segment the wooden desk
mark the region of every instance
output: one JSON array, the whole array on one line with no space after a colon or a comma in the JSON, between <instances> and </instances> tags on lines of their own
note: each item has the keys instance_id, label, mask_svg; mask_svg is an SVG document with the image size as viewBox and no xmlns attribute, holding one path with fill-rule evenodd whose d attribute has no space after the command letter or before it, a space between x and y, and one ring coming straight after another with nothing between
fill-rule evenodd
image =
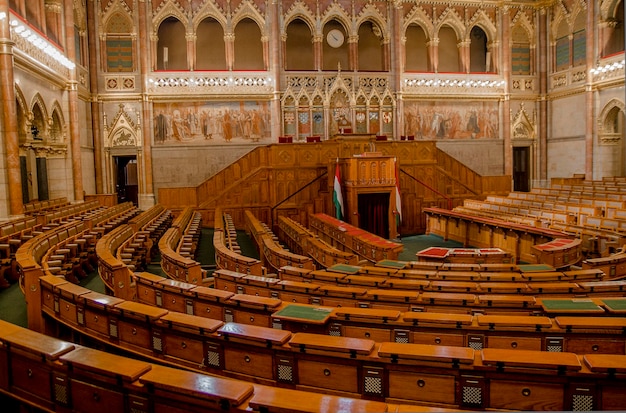
<instances>
[{"instance_id":1,"label":"wooden desk","mask_svg":"<svg viewBox=\"0 0 626 413\"><path fill-rule=\"evenodd\" d=\"M563 299L540 299L538 300L543 309L547 313L567 313L590 314L601 314L605 312L604 309L597 305L596 302L589 298L565 298Z\"/></svg>"},{"instance_id":2,"label":"wooden desk","mask_svg":"<svg viewBox=\"0 0 626 413\"><path fill-rule=\"evenodd\" d=\"M351 358L356 358L356 354L368 355L373 351L375 344L373 340L343 337L328 336L304 333L295 333L289 341L289 345L293 351L297 351L305 353L309 350L329 351L330 352L349 353Z\"/></svg>"},{"instance_id":3,"label":"wooden desk","mask_svg":"<svg viewBox=\"0 0 626 413\"><path fill-rule=\"evenodd\" d=\"M405 312L402 316L404 321L412 322L415 326L423 324L442 325L448 326L450 325L454 325L458 328L471 325L473 321L473 316L468 314L445 313L427 312Z\"/></svg>"},{"instance_id":4,"label":"wooden desk","mask_svg":"<svg viewBox=\"0 0 626 413\"><path fill-rule=\"evenodd\" d=\"M53 361L57 360L61 356L75 349L75 345L28 329L22 328L14 330L9 328L12 332L2 336L3 343L9 343L11 347L19 348L29 353L37 354L42 359Z\"/></svg>"},{"instance_id":5,"label":"wooden desk","mask_svg":"<svg viewBox=\"0 0 626 413\"><path fill-rule=\"evenodd\" d=\"M332 315L333 308L329 307L324 307L291 304L272 314L272 318L275 318L302 323L324 325Z\"/></svg>"},{"instance_id":6,"label":"wooden desk","mask_svg":"<svg viewBox=\"0 0 626 413\"><path fill-rule=\"evenodd\" d=\"M147 321L155 320L165 315L169 312L168 310L152 306L131 301L125 301L113 307L117 310L121 311L123 314L127 314L136 318L143 319Z\"/></svg>"},{"instance_id":7,"label":"wooden desk","mask_svg":"<svg viewBox=\"0 0 626 413\"><path fill-rule=\"evenodd\" d=\"M534 296L530 295L519 295L497 294L479 294L478 297L479 302L485 304L489 307L508 306L520 306L524 308L536 307L536 300Z\"/></svg>"},{"instance_id":8,"label":"wooden desk","mask_svg":"<svg viewBox=\"0 0 626 413\"><path fill-rule=\"evenodd\" d=\"M495 330L499 327L503 327L506 329L519 329L528 331L528 330L533 329L538 332L544 329L550 328L552 326L552 322L550 318L541 316L520 316L498 315L482 315L480 314L476 316L478 325L485 326L489 326L489 330Z\"/></svg>"},{"instance_id":9,"label":"wooden desk","mask_svg":"<svg viewBox=\"0 0 626 413\"><path fill-rule=\"evenodd\" d=\"M356 274L360 271L361 267L352 265L344 264L335 264L335 265L328 267L327 267L326 271L333 272L335 272L345 274Z\"/></svg>"},{"instance_id":10,"label":"wooden desk","mask_svg":"<svg viewBox=\"0 0 626 413\"><path fill-rule=\"evenodd\" d=\"M601 298L601 302L605 309L611 313L623 314L626 313L626 297L620 297L616 298Z\"/></svg>"},{"instance_id":11,"label":"wooden desk","mask_svg":"<svg viewBox=\"0 0 626 413\"><path fill-rule=\"evenodd\" d=\"M395 321L401 316L401 311L368 308L346 307L341 307L334 309L334 315L339 318L343 318L344 320L357 319L375 320L381 322L386 323L389 321Z\"/></svg>"},{"instance_id":12,"label":"wooden desk","mask_svg":"<svg viewBox=\"0 0 626 413\"><path fill-rule=\"evenodd\" d=\"M162 317L158 320L170 327L181 328L185 330L192 331L196 334L200 334L202 335L215 332L224 325L223 321L176 312L170 312Z\"/></svg>"},{"instance_id":13,"label":"wooden desk","mask_svg":"<svg viewBox=\"0 0 626 413\"><path fill-rule=\"evenodd\" d=\"M626 355L598 354L587 354L583 356L584 362L592 372L608 372L609 374L620 373L626 373Z\"/></svg>"},{"instance_id":14,"label":"wooden desk","mask_svg":"<svg viewBox=\"0 0 626 413\"><path fill-rule=\"evenodd\" d=\"M306 413L329 412L349 412L378 413L387 411L387 404L381 402L339 397L310 392L306 392L295 390L266 386L261 389L256 385L255 393L247 404L256 411L278 413Z\"/></svg>"},{"instance_id":15,"label":"wooden desk","mask_svg":"<svg viewBox=\"0 0 626 413\"><path fill-rule=\"evenodd\" d=\"M405 268L407 266L407 262L403 261L389 260L382 260L378 262L374 265L386 268L395 269L397 270Z\"/></svg>"},{"instance_id":16,"label":"wooden desk","mask_svg":"<svg viewBox=\"0 0 626 413\"><path fill-rule=\"evenodd\" d=\"M536 351L532 350L517 350L513 351L506 349L486 348L481 351L483 365L496 367L500 370L504 370L506 367L540 369L555 369L561 372L568 371L577 371L581 369L581 365L577 355L573 353Z\"/></svg>"},{"instance_id":17,"label":"wooden desk","mask_svg":"<svg viewBox=\"0 0 626 413\"><path fill-rule=\"evenodd\" d=\"M378 356L385 358L391 358L391 363L396 363L401 360L417 360L444 363L452 363L453 367L458 367L459 364L472 364L474 361L474 350L466 347L442 346L423 344L394 343L386 342L379 345Z\"/></svg>"},{"instance_id":18,"label":"wooden desk","mask_svg":"<svg viewBox=\"0 0 626 413\"><path fill-rule=\"evenodd\" d=\"M288 331L237 323L227 323L217 330L218 334L222 336L225 340L229 340L232 338L250 342L265 342L268 347L275 346L281 346L289 340L292 334Z\"/></svg>"},{"instance_id":19,"label":"wooden desk","mask_svg":"<svg viewBox=\"0 0 626 413\"><path fill-rule=\"evenodd\" d=\"M106 352L84 347L80 347L73 351L59 357L59 360L75 369L80 369L100 375L117 378L129 382L136 381L141 376L152 368L151 364L126 357L119 356Z\"/></svg>"},{"instance_id":20,"label":"wooden desk","mask_svg":"<svg viewBox=\"0 0 626 413\"><path fill-rule=\"evenodd\" d=\"M230 406L238 406L253 395L254 389L251 384L234 380L209 376L197 373L155 365L152 369L140 378L140 383L147 385L151 392L160 397L161 403L172 403L175 407L180 407L179 403L171 397L175 394L188 396L200 404L208 402L213 405L215 410L229 410ZM157 411L167 411L165 409Z\"/></svg>"},{"instance_id":21,"label":"wooden desk","mask_svg":"<svg viewBox=\"0 0 626 413\"><path fill-rule=\"evenodd\" d=\"M626 318L620 317L583 317L561 316L555 317L555 321L561 328L565 328L569 332L575 329L613 329L626 332Z\"/></svg>"}]
</instances>

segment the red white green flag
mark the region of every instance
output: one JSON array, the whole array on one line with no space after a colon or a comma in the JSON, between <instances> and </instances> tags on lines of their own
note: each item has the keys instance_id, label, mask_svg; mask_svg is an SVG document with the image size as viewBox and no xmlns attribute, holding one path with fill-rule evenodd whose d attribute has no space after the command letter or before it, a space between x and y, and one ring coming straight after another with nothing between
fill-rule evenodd
<instances>
[{"instance_id":1,"label":"red white green flag","mask_svg":"<svg viewBox=\"0 0 626 413\"><path fill-rule=\"evenodd\" d=\"M341 184L340 169L338 161L336 165L333 190L333 201L335 206L336 218L342 220L344 216L344 203L341 188Z\"/></svg>"}]
</instances>

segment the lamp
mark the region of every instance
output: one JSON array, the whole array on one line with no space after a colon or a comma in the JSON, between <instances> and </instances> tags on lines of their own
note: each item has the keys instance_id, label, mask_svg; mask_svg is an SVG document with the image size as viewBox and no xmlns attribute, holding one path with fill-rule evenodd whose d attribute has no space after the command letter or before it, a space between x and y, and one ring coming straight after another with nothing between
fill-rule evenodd
<instances>
[{"instance_id":1,"label":"lamp","mask_svg":"<svg viewBox=\"0 0 626 413\"><path fill-rule=\"evenodd\" d=\"M38 137L39 131L36 125L32 124L34 125L31 125L31 129L30 130L34 140L42 140L42 138L40 137Z\"/></svg>"}]
</instances>

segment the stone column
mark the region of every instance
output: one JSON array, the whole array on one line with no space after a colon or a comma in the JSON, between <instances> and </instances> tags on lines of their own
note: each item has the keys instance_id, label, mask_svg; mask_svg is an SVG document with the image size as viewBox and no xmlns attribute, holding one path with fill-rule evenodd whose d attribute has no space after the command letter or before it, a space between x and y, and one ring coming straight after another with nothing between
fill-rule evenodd
<instances>
[{"instance_id":1,"label":"stone column","mask_svg":"<svg viewBox=\"0 0 626 413\"><path fill-rule=\"evenodd\" d=\"M504 174L510 176L512 182L513 174L512 149L511 132L511 120L510 97L511 73L511 44L510 21L509 6L504 6L500 12L501 42L502 46L501 61L501 71L504 82L504 92L502 108L502 132L504 152Z\"/></svg>"},{"instance_id":2,"label":"stone column","mask_svg":"<svg viewBox=\"0 0 626 413\"><path fill-rule=\"evenodd\" d=\"M313 44L314 58L314 70L318 71L322 70L323 64L323 37L319 35L314 34L312 40Z\"/></svg>"},{"instance_id":3,"label":"stone column","mask_svg":"<svg viewBox=\"0 0 626 413\"><path fill-rule=\"evenodd\" d=\"M48 36L58 42L62 36L63 30L62 25L61 4L60 0L46 0L44 5L45 13L45 18ZM50 36L50 32L52 32L54 36Z\"/></svg>"},{"instance_id":4,"label":"stone column","mask_svg":"<svg viewBox=\"0 0 626 413\"><path fill-rule=\"evenodd\" d=\"M143 125L142 134L142 150L137 153L137 160L140 171L139 179L143 179L144 185L139 185L140 192L138 196L139 209L147 209L151 207L155 204L155 197L153 185L152 146L153 127L152 118L152 103L148 100L148 95L145 89L148 84L148 78L150 63L152 59L148 52L150 43L148 32L149 26L147 17L150 13L146 9L150 7L148 1L143 0L139 2L138 13L139 36L138 40L139 44L139 60L142 91L142 112L141 117ZM153 59L156 60L156 53Z\"/></svg>"},{"instance_id":5,"label":"stone column","mask_svg":"<svg viewBox=\"0 0 626 413\"><path fill-rule=\"evenodd\" d=\"M13 70L13 43L10 37L9 14L9 0L0 0L0 13L4 13L6 17L0 20L0 96L2 102L2 134L5 147L8 194L8 215L23 215L23 205L19 153L19 143L14 75Z\"/></svg>"},{"instance_id":6,"label":"stone column","mask_svg":"<svg viewBox=\"0 0 626 413\"><path fill-rule=\"evenodd\" d=\"M234 42L235 38L234 33L229 33L224 35L225 48L226 58L227 69L232 72L234 63Z\"/></svg>"},{"instance_id":7,"label":"stone column","mask_svg":"<svg viewBox=\"0 0 626 413\"><path fill-rule=\"evenodd\" d=\"M103 177L102 150L103 144L101 126L99 102L95 99L91 101L92 132L93 136L95 177L96 193L103 194ZM94 24L88 24L88 49L89 55L88 57L89 71L92 75L98 73L96 47L97 36ZM92 23L96 18L94 11L95 5L95 0L90 0L87 5L87 21ZM99 92L97 76L89 76L90 90L93 96L98 96Z\"/></svg>"},{"instance_id":8,"label":"stone column","mask_svg":"<svg viewBox=\"0 0 626 413\"><path fill-rule=\"evenodd\" d=\"M71 146L72 170L75 201L84 201L82 174L82 161L81 146L80 127L78 103L78 83L76 79L76 68L69 70L68 90L69 127ZM76 55L74 33L75 33L74 20L73 2L64 1L65 31L65 48L67 57L71 62L76 62Z\"/></svg>"},{"instance_id":9,"label":"stone column","mask_svg":"<svg viewBox=\"0 0 626 413\"><path fill-rule=\"evenodd\" d=\"M353 71L358 71L358 36L348 36L348 52L349 66L348 70Z\"/></svg>"},{"instance_id":10,"label":"stone column","mask_svg":"<svg viewBox=\"0 0 626 413\"><path fill-rule=\"evenodd\" d=\"M587 76L585 90L586 109L585 112L586 116L585 141L585 179L590 180L595 179L593 175L594 145L594 126L595 112L593 84L593 78L589 71L594 67L595 59L595 51L594 47L595 39L595 24L596 11L595 9L597 2L588 2L586 26L586 70Z\"/></svg>"},{"instance_id":11,"label":"stone column","mask_svg":"<svg viewBox=\"0 0 626 413\"><path fill-rule=\"evenodd\" d=\"M434 73L438 73L438 48L439 38L432 38L427 44L428 49L429 61L429 71Z\"/></svg>"},{"instance_id":12,"label":"stone column","mask_svg":"<svg viewBox=\"0 0 626 413\"><path fill-rule=\"evenodd\" d=\"M390 67L393 81L393 89L396 90L396 103L394 125L394 134L398 141L403 133L403 127L404 119L403 112L404 110L402 89L402 80L404 72L405 43L406 38L402 32L403 21L402 10L402 4L399 2L392 2L390 6L392 8L391 13L392 28L391 39ZM389 137L391 139L395 138Z\"/></svg>"},{"instance_id":13,"label":"stone column","mask_svg":"<svg viewBox=\"0 0 626 413\"><path fill-rule=\"evenodd\" d=\"M273 92L273 96L270 109L271 111L271 138L273 143L278 140L278 136L282 135L282 130L281 119L282 119L280 98L281 82L280 76L285 66L286 62L284 58L285 54L286 38L280 35L279 27L280 17L280 0L271 0L271 7L269 11L271 24L270 25L271 29L270 38L273 42L268 42L270 49L269 64L269 68L271 75L274 79Z\"/></svg>"},{"instance_id":14,"label":"stone column","mask_svg":"<svg viewBox=\"0 0 626 413\"><path fill-rule=\"evenodd\" d=\"M459 56L460 66L459 70L463 73L470 73L470 41L464 40L457 44Z\"/></svg>"},{"instance_id":15,"label":"stone column","mask_svg":"<svg viewBox=\"0 0 626 413\"><path fill-rule=\"evenodd\" d=\"M188 70L192 71L195 70L196 56L196 40L197 38L195 34L191 33L186 33L187 57L187 64ZM148 44L146 41L146 47ZM145 35L142 37L146 37Z\"/></svg>"},{"instance_id":16,"label":"stone column","mask_svg":"<svg viewBox=\"0 0 626 413\"><path fill-rule=\"evenodd\" d=\"M543 183L547 178L547 141L548 119L547 87L548 77L548 53L547 12L545 8L538 9L537 20L539 24L538 49L538 61L539 65L538 72L538 81L539 85L538 96L539 103L538 124L538 133L539 137L538 142L539 146L538 163L538 179Z\"/></svg>"}]
</instances>

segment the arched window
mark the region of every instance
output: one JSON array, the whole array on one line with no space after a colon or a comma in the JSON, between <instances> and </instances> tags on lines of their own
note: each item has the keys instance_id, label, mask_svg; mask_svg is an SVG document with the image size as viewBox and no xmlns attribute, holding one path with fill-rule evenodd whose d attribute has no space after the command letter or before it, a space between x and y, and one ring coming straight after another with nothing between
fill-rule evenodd
<instances>
[{"instance_id":1,"label":"arched window","mask_svg":"<svg viewBox=\"0 0 626 413\"><path fill-rule=\"evenodd\" d=\"M196 68L199 70L227 70L224 37L224 31L220 23L213 18L206 18L200 22L197 28L196 53Z\"/></svg>"},{"instance_id":2,"label":"arched window","mask_svg":"<svg viewBox=\"0 0 626 413\"><path fill-rule=\"evenodd\" d=\"M261 41L261 32L259 27L256 22L248 18L245 18L237 23L235 30L234 57L234 63L233 68L236 70L264 70L263 49L263 45Z\"/></svg>"},{"instance_id":3,"label":"arched window","mask_svg":"<svg viewBox=\"0 0 626 413\"><path fill-rule=\"evenodd\" d=\"M308 25L301 19L295 19L288 24L286 29L285 62L285 70L314 70L314 54L311 31Z\"/></svg>"},{"instance_id":4,"label":"arched window","mask_svg":"<svg viewBox=\"0 0 626 413\"><path fill-rule=\"evenodd\" d=\"M111 72L129 72L134 70L134 64L133 41L131 34L133 29L132 22L127 16L121 13L115 13L110 17L106 26L106 53L107 57L106 66L106 71ZM81 49L77 49L78 54Z\"/></svg>"},{"instance_id":5,"label":"arched window","mask_svg":"<svg viewBox=\"0 0 626 413\"><path fill-rule=\"evenodd\" d=\"M448 26L444 26L439 31L439 37L438 52L439 56L438 63L438 72L459 72L460 68L458 44L458 39L454 30Z\"/></svg>"},{"instance_id":6,"label":"arched window","mask_svg":"<svg viewBox=\"0 0 626 413\"><path fill-rule=\"evenodd\" d=\"M575 66L584 65L586 62L586 14L584 11L580 11L577 16L574 25L572 43L572 65Z\"/></svg>"},{"instance_id":7,"label":"arched window","mask_svg":"<svg viewBox=\"0 0 626 413\"><path fill-rule=\"evenodd\" d=\"M358 69L361 71L380 71L384 70L383 51L383 33L379 26L375 22L366 21L359 26L358 35L359 39L358 44Z\"/></svg>"},{"instance_id":8,"label":"arched window","mask_svg":"<svg viewBox=\"0 0 626 413\"><path fill-rule=\"evenodd\" d=\"M157 56L157 70L188 70L186 33L184 25L175 17L167 17L160 25L158 31Z\"/></svg>"},{"instance_id":9,"label":"arched window","mask_svg":"<svg viewBox=\"0 0 626 413\"><path fill-rule=\"evenodd\" d=\"M410 72L426 72L429 70L429 66L427 42L426 34L422 27L415 24L410 24L407 28L405 36L406 37L405 50L405 71Z\"/></svg>"},{"instance_id":10,"label":"arched window","mask_svg":"<svg viewBox=\"0 0 626 413\"><path fill-rule=\"evenodd\" d=\"M473 26L470 32L470 72L477 73L489 72L491 70L490 61L490 56L487 49L487 36L483 29L477 26Z\"/></svg>"},{"instance_id":11,"label":"arched window","mask_svg":"<svg viewBox=\"0 0 626 413\"><path fill-rule=\"evenodd\" d=\"M63 140L62 129L62 125L61 118L57 110L54 110L52 114L52 123L50 127L49 134L49 141L55 143L61 143Z\"/></svg>"},{"instance_id":12,"label":"arched window","mask_svg":"<svg viewBox=\"0 0 626 413\"><path fill-rule=\"evenodd\" d=\"M623 1L620 1L616 7L612 17L608 19L607 23L609 27L609 35L603 51L603 57L624 51L624 6Z\"/></svg>"},{"instance_id":13,"label":"arched window","mask_svg":"<svg viewBox=\"0 0 626 413\"><path fill-rule=\"evenodd\" d=\"M512 44L511 54L512 72L513 75L531 75L530 59L531 61L530 52L530 42L526 31L521 25L517 25L511 30Z\"/></svg>"},{"instance_id":14,"label":"arched window","mask_svg":"<svg viewBox=\"0 0 626 413\"><path fill-rule=\"evenodd\" d=\"M558 71L569 69L570 61L569 36L569 30L566 21L562 21L559 27L557 34L556 42L555 59L555 70Z\"/></svg>"}]
</instances>

